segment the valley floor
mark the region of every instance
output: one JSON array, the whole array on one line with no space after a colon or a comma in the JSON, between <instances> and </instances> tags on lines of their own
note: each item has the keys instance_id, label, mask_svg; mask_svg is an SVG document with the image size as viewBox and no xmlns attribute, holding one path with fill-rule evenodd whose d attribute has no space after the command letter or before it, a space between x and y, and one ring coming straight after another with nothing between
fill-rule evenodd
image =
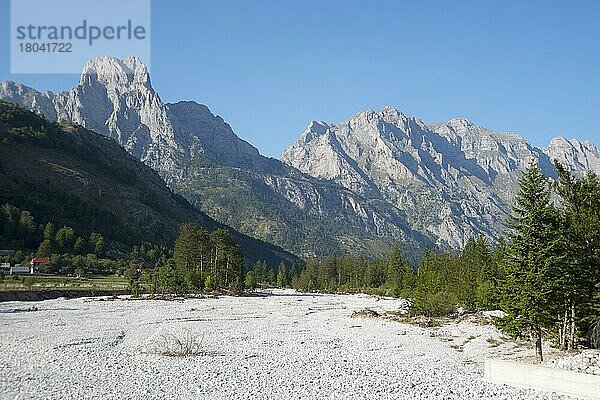
<instances>
[{"instance_id":1,"label":"valley floor","mask_svg":"<svg viewBox=\"0 0 600 400\"><path fill-rule=\"evenodd\" d=\"M502 354L512 359L531 356L531 350L511 342L505 342L493 327L464 321L445 325L437 329L423 328L375 318L351 318L352 312L368 307L379 311L399 309L400 301L359 295L315 295L276 290L259 297L240 298L228 297L177 301L105 299L89 298L48 300L36 303L12 302L0 304L0 398L103 398L159 399L166 398L235 399L557 399L558 395L485 383L482 378L482 362L487 355ZM162 332L178 335L189 331L200 339L201 354L189 357L171 357L152 353ZM26 311L35 304L37 311Z\"/></svg>"}]
</instances>

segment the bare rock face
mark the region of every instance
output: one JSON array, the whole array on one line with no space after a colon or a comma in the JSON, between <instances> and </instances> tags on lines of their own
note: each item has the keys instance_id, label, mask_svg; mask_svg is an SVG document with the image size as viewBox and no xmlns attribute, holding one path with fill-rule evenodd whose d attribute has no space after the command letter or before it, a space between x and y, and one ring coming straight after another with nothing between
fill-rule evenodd
<instances>
[{"instance_id":1,"label":"bare rock face","mask_svg":"<svg viewBox=\"0 0 600 400\"><path fill-rule=\"evenodd\" d=\"M515 134L495 132L476 125L463 118L453 119L440 124L428 125L391 107L386 107L381 112L363 111L336 125L313 121L295 144L283 152L282 161L314 177L333 180L345 187L368 196L379 195L393 206L405 211L410 228L434 236L438 245L460 248L471 235L483 235L492 239L496 238L508 215L512 199L518 188L518 179L532 160L536 161L546 175L555 176L552 160L556 158L576 173L592 170L600 173L599 151L589 140L583 143L555 138L547 149L540 149L530 145L525 139Z\"/></svg>"},{"instance_id":2,"label":"bare rock face","mask_svg":"<svg viewBox=\"0 0 600 400\"><path fill-rule=\"evenodd\" d=\"M554 137L551 141L548 147L543 150L550 158L558 160L560 162L573 172L591 171L600 172L600 151L591 141L587 140L581 142L575 139L569 140L563 137Z\"/></svg>"},{"instance_id":3,"label":"bare rock face","mask_svg":"<svg viewBox=\"0 0 600 400\"><path fill-rule=\"evenodd\" d=\"M42 93L24 85L11 81L5 81L0 84L0 99L12 103L16 104L35 112L43 115L48 119L53 120L57 120L57 114L54 102L56 95L50 92Z\"/></svg>"},{"instance_id":4,"label":"bare rock face","mask_svg":"<svg viewBox=\"0 0 600 400\"><path fill-rule=\"evenodd\" d=\"M177 143L183 148L188 159L198 156L210 157L226 165L244 168L249 168L258 162L257 159L262 158L257 149L237 136L226 122L219 116L214 116L206 106L190 101L183 101L173 104L167 104L167 113L175 131Z\"/></svg>"}]
</instances>

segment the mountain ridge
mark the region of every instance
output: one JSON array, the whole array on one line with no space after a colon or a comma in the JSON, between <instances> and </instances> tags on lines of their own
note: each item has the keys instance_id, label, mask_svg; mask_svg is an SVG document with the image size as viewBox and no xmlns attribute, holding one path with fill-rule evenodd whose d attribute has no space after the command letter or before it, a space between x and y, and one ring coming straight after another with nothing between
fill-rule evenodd
<instances>
[{"instance_id":1,"label":"mountain ridge","mask_svg":"<svg viewBox=\"0 0 600 400\"><path fill-rule=\"evenodd\" d=\"M483 234L491 239L497 238L510 209L511 202L518 186L518 178L531 160L535 160L547 176L556 177L552 161L556 158L574 172L590 170L600 173L600 152L590 141L580 142L554 138L548 147L542 149L531 145L522 137L513 133L496 132L473 123L464 118L456 118L437 124L428 124L389 105L378 112L369 109L358 112L338 124L312 121L296 142L283 152L282 158L284 162L311 176L332 180L359 193L381 193L386 201L407 212L410 228L419 231L428 231L438 238L437 245L449 244L453 248L461 248L469 236ZM431 218L432 208L436 213L440 218Z\"/></svg>"},{"instance_id":2,"label":"mountain ridge","mask_svg":"<svg viewBox=\"0 0 600 400\"><path fill-rule=\"evenodd\" d=\"M41 93L23 85L7 82L0 83L0 97L39 112L81 124L114 139L133 155L157 171L173 189L214 218L252 236L281 245L288 250L306 257L320 256L335 252L346 252L371 256L381 255L393 241L402 241L414 260L425 246L459 249L469 236L483 235L494 241L498 238L507 215L518 178L529 157L537 159L545 173L553 175L552 157L563 158L568 167L577 172L587 167L594 169L600 156L592 142L575 143L558 140L546 150L533 146L516 134L495 132L472 123L465 118L456 118L437 124L428 124L391 106L380 111L364 110L337 124L312 120L298 140L287 149L279 160L261 155L258 149L236 135L231 126L205 106L191 101L164 104L152 87L149 75L138 58L118 60L102 56L86 64L79 82L72 90L58 94Z\"/></svg>"}]
</instances>

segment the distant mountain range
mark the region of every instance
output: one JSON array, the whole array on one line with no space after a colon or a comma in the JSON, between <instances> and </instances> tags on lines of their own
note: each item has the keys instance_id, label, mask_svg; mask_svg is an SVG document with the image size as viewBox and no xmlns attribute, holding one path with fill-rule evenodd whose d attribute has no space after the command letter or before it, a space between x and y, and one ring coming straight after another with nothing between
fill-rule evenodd
<instances>
[{"instance_id":1,"label":"distant mountain range","mask_svg":"<svg viewBox=\"0 0 600 400\"><path fill-rule=\"evenodd\" d=\"M302 256L320 256L334 252L346 252L368 256L382 255L392 241L400 241L408 255L416 256L426 244L453 249L461 248L469 236L484 235L492 240L498 237L508 214L519 176L531 159L535 159L546 174L555 175L552 160L558 159L574 172L600 171L600 152L592 142L554 138L547 148L537 148L518 135L491 131L463 119L453 119L440 124L430 125L389 106L379 112L364 110L339 124L312 121L296 143L284 152L282 161L262 156L256 148L238 137L227 123L204 106L193 102L163 103L152 87L146 66L134 56L123 60L101 56L87 63L77 86L65 93L43 93L9 80L0 84L0 99L18 104L54 120L67 120L114 139L130 153L158 172L172 188L216 220L234 227L245 234L273 243Z\"/></svg>"},{"instance_id":2,"label":"distant mountain range","mask_svg":"<svg viewBox=\"0 0 600 400\"><path fill-rule=\"evenodd\" d=\"M404 211L409 227L433 238L438 245L461 249L468 237L478 235L495 238L505 221L522 172L533 158L547 176L555 176L553 160L558 159L574 172L595 171L600 173L600 152L591 142L554 138L546 149L533 147L523 138L515 134L495 132L476 125L465 119L453 119L440 124L429 125L392 107L386 107L380 112L365 110L336 125L313 121L297 142L285 151L282 158L284 162L314 177L332 180L349 189L370 198L382 198L392 206Z\"/></svg>"}]
</instances>

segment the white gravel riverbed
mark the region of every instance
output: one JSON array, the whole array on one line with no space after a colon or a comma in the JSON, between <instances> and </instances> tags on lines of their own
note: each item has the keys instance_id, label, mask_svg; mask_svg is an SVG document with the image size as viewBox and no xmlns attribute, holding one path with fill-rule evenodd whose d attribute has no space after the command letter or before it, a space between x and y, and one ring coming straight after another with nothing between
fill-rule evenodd
<instances>
[{"instance_id":1,"label":"white gravel riverbed","mask_svg":"<svg viewBox=\"0 0 600 400\"><path fill-rule=\"evenodd\" d=\"M188 399L554 399L565 398L555 394L486 383L482 378L482 362L486 356L502 354L515 358L527 357L531 350L505 341L493 327L463 321L435 329L418 327L375 318L350 318L352 312L368 307L380 311L398 309L399 301L391 299L379 299L363 295L304 295L289 291L273 291L264 297L192 299L181 301L140 300L59 299L40 302L12 302L0 304L0 397L10 399ZM187 330L200 338L201 355L187 357L171 357L152 353L152 342L164 332L178 335ZM24 311L35 305L38 311Z\"/></svg>"}]
</instances>

